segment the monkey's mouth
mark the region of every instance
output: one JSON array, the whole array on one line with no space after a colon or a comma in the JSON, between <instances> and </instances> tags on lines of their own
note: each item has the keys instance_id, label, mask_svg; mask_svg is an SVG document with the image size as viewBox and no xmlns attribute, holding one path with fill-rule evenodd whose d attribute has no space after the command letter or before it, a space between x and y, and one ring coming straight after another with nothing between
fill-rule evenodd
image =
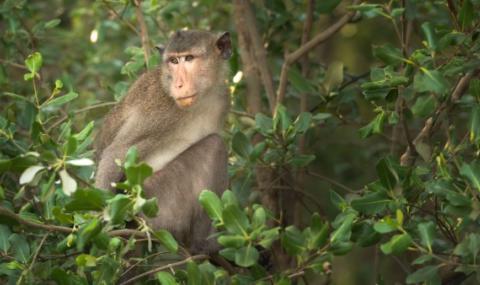
<instances>
[{"instance_id":1,"label":"monkey's mouth","mask_svg":"<svg viewBox=\"0 0 480 285\"><path fill-rule=\"evenodd\" d=\"M197 93L195 93L195 94L187 96L176 98L176 100L177 104L181 107L188 107L192 105L196 99L197 95Z\"/></svg>"}]
</instances>

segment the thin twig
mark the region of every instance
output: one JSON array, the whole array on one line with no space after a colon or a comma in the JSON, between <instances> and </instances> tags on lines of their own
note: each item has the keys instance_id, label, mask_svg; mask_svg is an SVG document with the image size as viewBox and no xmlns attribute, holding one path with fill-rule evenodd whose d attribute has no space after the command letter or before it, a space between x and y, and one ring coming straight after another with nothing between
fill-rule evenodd
<instances>
[{"instance_id":1,"label":"thin twig","mask_svg":"<svg viewBox=\"0 0 480 285\"><path fill-rule=\"evenodd\" d=\"M310 171L305 172L310 175L314 176L323 180L338 187L347 191L351 193L358 193L358 191L356 191L353 189L345 185L330 178L318 173Z\"/></svg>"},{"instance_id":2,"label":"thin twig","mask_svg":"<svg viewBox=\"0 0 480 285\"><path fill-rule=\"evenodd\" d=\"M329 27L321 33L316 35L309 41L302 45L296 50L290 54L286 55L281 71L279 85L277 92L276 106L282 103L285 96L288 80L288 71L290 66L297 61L307 53L320 44L327 40L336 33L353 18L356 12L349 12L338 20L338 21ZM359 1L354 0L354 5Z\"/></svg>"},{"instance_id":3,"label":"thin twig","mask_svg":"<svg viewBox=\"0 0 480 285\"><path fill-rule=\"evenodd\" d=\"M118 13L110 4L107 0L106 0L101 1L105 4L109 11L111 11L116 17L136 34L139 36L141 36L140 34L134 26L129 22L123 19L124 18L120 15Z\"/></svg>"},{"instance_id":4,"label":"thin twig","mask_svg":"<svg viewBox=\"0 0 480 285\"><path fill-rule=\"evenodd\" d=\"M155 273L168 269L182 265L188 263L189 261L198 260L209 259L209 255L196 255L187 258L183 260L169 264L155 268L153 269L138 275L122 283L120 283L120 285L124 285L132 283L137 280Z\"/></svg>"},{"instance_id":5,"label":"thin twig","mask_svg":"<svg viewBox=\"0 0 480 285\"><path fill-rule=\"evenodd\" d=\"M109 106L115 105L119 102L103 102L105 103L101 103L94 105L93 105L80 109L77 110L72 113L77 114L84 112L89 111L93 109ZM51 126L46 129L47 133L65 121L70 116L66 115L54 122Z\"/></svg>"},{"instance_id":6,"label":"thin twig","mask_svg":"<svg viewBox=\"0 0 480 285\"><path fill-rule=\"evenodd\" d=\"M161 255L168 253L169 252L166 251L162 252L157 252L150 255L144 258L142 258L134 264L127 268L121 275L122 276L124 276L130 271L137 266L142 262L147 260L148 259Z\"/></svg>"},{"instance_id":7,"label":"thin twig","mask_svg":"<svg viewBox=\"0 0 480 285\"><path fill-rule=\"evenodd\" d=\"M0 59L0 63L7 64L13 67L19 68L20 69L27 70L29 69L25 66L17 63L12 62L8 60L2 59Z\"/></svg>"},{"instance_id":8,"label":"thin twig","mask_svg":"<svg viewBox=\"0 0 480 285\"><path fill-rule=\"evenodd\" d=\"M236 115L240 116L247 117L254 119L255 117L255 116L249 113L235 110L230 110L229 112Z\"/></svg>"}]
</instances>

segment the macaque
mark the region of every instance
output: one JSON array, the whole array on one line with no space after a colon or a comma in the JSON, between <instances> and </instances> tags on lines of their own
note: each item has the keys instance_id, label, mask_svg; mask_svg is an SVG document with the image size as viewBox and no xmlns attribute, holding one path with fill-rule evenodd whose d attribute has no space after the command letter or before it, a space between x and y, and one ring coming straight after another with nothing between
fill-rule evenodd
<instances>
[{"instance_id":1,"label":"macaque","mask_svg":"<svg viewBox=\"0 0 480 285\"><path fill-rule=\"evenodd\" d=\"M231 57L231 41L228 33L217 34L212 32L188 30L175 32L166 45L162 55L163 59L160 67L144 74L135 82L124 99L110 111L106 117L95 142L98 165L95 186L99 188L113 190L114 184L122 179L121 169L115 164L115 159L124 159L128 149L133 146L137 147L140 159L152 167L154 174L145 181L144 187L147 198L157 197L159 205L159 215L149 221L154 228L163 228L169 230L180 241L185 243L192 252L207 252L215 250L212 242L207 242L206 238L212 233L211 223L198 202L198 195L205 188L220 194L226 189L228 181L227 174L227 151L222 139L218 134L222 128L228 111L229 101L227 85L228 65L227 59Z\"/></svg>"}]
</instances>

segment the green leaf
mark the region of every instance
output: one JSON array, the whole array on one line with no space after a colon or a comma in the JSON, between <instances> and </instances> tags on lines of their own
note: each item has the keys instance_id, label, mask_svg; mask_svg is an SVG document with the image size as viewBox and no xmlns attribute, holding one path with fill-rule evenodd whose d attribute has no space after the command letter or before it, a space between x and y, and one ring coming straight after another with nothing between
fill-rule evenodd
<instances>
[{"instance_id":1,"label":"green leaf","mask_svg":"<svg viewBox=\"0 0 480 285\"><path fill-rule=\"evenodd\" d=\"M10 238L11 233L10 229L5 225L0 225L0 249L5 255L7 254L10 247L9 236Z\"/></svg>"},{"instance_id":2,"label":"green leaf","mask_svg":"<svg viewBox=\"0 0 480 285\"><path fill-rule=\"evenodd\" d=\"M268 117L261 113L257 113L255 117L256 127L256 129L260 131L260 133L264 134L265 135L271 134L273 131L273 122L272 118Z\"/></svg>"},{"instance_id":3,"label":"green leaf","mask_svg":"<svg viewBox=\"0 0 480 285\"><path fill-rule=\"evenodd\" d=\"M45 23L44 26L46 29L50 29L55 27L59 25L61 21L60 19L55 19L51 20Z\"/></svg>"},{"instance_id":4,"label":"green leaf","mask_svg":"<svg viewBox=\"0 0 480 285\"><path fill-rule=\"evenodd\" d=\"M469 138L471 142L476 144L478 147L480 144L480 107L479 105L475 105L472 110L470 114L470 127Z\"/></svg>"},{"instance_id":5,"label":"green leaf","mask_svg":"<svg viewBox=\"0 0 480 285\"><path fill-rule=\"evenodd\" d=\"M234 193L230 190L226 190L222 195L221 199L223 204L223 206L224 208L230 205L239 205L238 201Z\"/></svg>"},{"instance_id":6,"label":"green leaf","mask_svg":"<svg viewBox=\"0 0 480 285\"><path fill-rule=\"evenodd\" d=\"M317 11L320 13L325 14L330 14L338 5L341 1L342 0L325 0L318 2L315 6Z\"/></svg>"},{"instance_id":7,"label":"green leaf","mask_svg":"<svg viewBox=\"0 0 480 285\"><path fill-rule=\"evenodd\" d=\"M147 178L153 174L153 169L148 165L144 163L141 163L137 165L132 165L126 168L125 171L126 176L128 181L130 185L142 185L146 178Z\"/></svg>"},{"instance_id":8,"label":"green leaf","mask_svg":"<svg viewBox=\"0 0 480 285\"><path fill-rule=\"evenodd\" d=\"M131 146L128 150L125 156L125 158L124 167L127 168L131 167L135 165L138 159L138 151L136 146Z\"/></svg>"},{"instance_id":9,"label":"green leaf","mask_svg":"<svg viewBox=\"0 0 480 285\"><path fill-rule=\"evenodd\" d=\"M262 206L258 206L255 210L253 214L252 220L252 224L253 228L258 228L264 226L266 222L266 217L267 215L265 210Z\"/></svg>"},{"instance_id":10,"label":"green leaf","mask_svg":"<svg viewBox=\"0 0 480 285\"><path fill-rule=\"evenodd\" d=\"M336 192L334 190L330 190L329 193L330 200L334 206L336 206L338 210L343 210L343 208L347 206L345 199Z\"/></svg>"},{"instance_id":11,"label":"green leaf","mask_svg":"<svg viewBox=\"0 0 480 285\"><path fill-rule=\"evenodd\" d=\"M380 179L381 184L387 189L389 190L393 190L397 184L399 180L398 175L395 170L390 159L386 158L382 158L377 164L376 167L377 173Z\"/></svg>"},{"instance_id":12,"label":"green leaf","mask_svg":"<svg viewBox=\"0 0 480 285\"><path fill-rule=\"evenodd\" d=\"M187 267L188 285L202 285L202 277L199 269L197 264L195 262L191 261L187 263Z\"/></svg>"},{"instance_id":13,"label":"green leaf","mask_svg":"<svg viewBox=\"0 0 480 285\"><path fill-rule=\"evenodd\" d=\"M160 283L162 285L174 285L178 284L175 279L170 273L165 271L160 271L162 272L159 272L155 275L157 279Z\"/></svg>"},{"instance_id":14,"label":"green leaf","mask_svg":"<svg viewBox=\"0 0 480 285\"><path fill-rule=\"evenodd\" d=\"M108 214L110 218L111 223L114 224L122 224L126 218L129 211L130 212L131 212L133 207L133 203L128 196L121 194L117 194L115 197L107 201L108 203Z\"/></svg>"},{"instance_id":15,"label":"green leaf","mask_svg":"<svg viewBox=\"0 0 480 285\"><path fill-rule=\"evenodd\" d=\"M171 233L166 230L161 229L152 233L154 234L154 235L167 249L168 250L173 253L176 253L178 249L178 244L177 242L171 234Z\"/></svg>"},{"instance_id":16,"label":"green leaf","mask_svg":"<svg viewBox=\"0 0 480 285\"><path fill-rule=\"evenodd\" d=\"M408 249L412 242L412 240L411 236L407 233L402 233L404 234L399 234L394 236L386 243L382 244L380 248L381 248L382 252L387 255L390 254L398 254L402 253Z\"/></svg>"},{"instance_id":17,"label":"green leaf","mask_svg":"<svg viewBox=\"0 0 480 285\"><path fill-rule=\"evenodd\" d=\"M259 254L256 248L251 245L249 245L241 248L235 251L235 263L239 266L244 267L248 267L252 266L256 264L259 257Z\"/></svg>"},{"instance_id":18,"label":"green leaf","mask_svg":"<svg viewBox=\"0 0 480 285\"><path fill-rule=\"evenodd\" d=\"M381 5L379 4L371 4L363 3L359 5L352 5L348 8L358 11L364 15L366 16L364 17L371 18L376 17L380 15L384 15L383 9Z\"/></svg>"},{"instance_id":19,"label":"green leaf","mask_svg":"<svg viewBox=\"0 0 480 285\"><path fill-rule=\"evenodd\" d=\"M235 259L235 257L236 249L232 248L225 248L221 250L220 249L219 254L224 257L228 260L230 261L234 261Z\"/></svg>"},{"instance_id":20,"label":"green leaf","mask_svg":"<svg viewBox=\"0 0 480 285\"><path fill-rule=\"evenodd\" d=\"M68 173L65 169L62 169L59 173L62 184L62 191L63 191L65 195L70 196L77 190L77 183Z\"/></svg>"},{"instance_id":21,"label":"green leaf","mask_svg":"<svg viewBox=\"0 0 480 285\"><path fill-rule=\"evenodd\" d=\"M90 255L86 254L79 254L75 259L77 266L82 267L95 267L97 264L96 260L97 261L95 256Z\"/></svg>"},{"instance_id":22,"label":"green leaf","mask_svg":"<svg viewBox=\"0 0 480 285\"><path fill-rule=\"evenodd\" d=\"M456 255L461 256L465 258L471 258L473 259L473 263L476 264L478 252L480 251L480 235L476 233L471 233L463 239L455 248L453 252Z\"/></svg>"},{"instance_id":23,"label":"green leaf","mask_svg":"<svg viewBox=\"0 0 480 285\"><path fill-rule=\"evenodd\" d=\"M291 120L289 116L286 108L282 105L278 105L276 109L275 114L273 119L274 125L275 130L279 130L283 133L285 133L285 132L291 124Z\"/></svg>"},{"instance_id":24,"label":"green leaf","mask_svg":"<svg viewBox=\"0 0 480 285\"><path fill-rule=\"evenodd\" d=\"M35 166L31 166L24 170L20 177L19 182L21 184L27 184L33 181L37 173L38 173L42 170L46 168L45 167L41 165L33 165Z\"/></svg>"},{"instance_id":25,"label":"green leaf","mask_svg":"<svg viewBox=\"0 0 480 285\"><path fill-rule=\"evenodd\" d=\"M102 224L101 223L98 219L94 218L87 224L81 227L78 233L77 244L77 250L82 251L85 247L86 244L100 232L102 228Z\"/></svg>"},{"instance_id":26,"label":"green leaf","mask_svg":"<svg viewBox=\"0 0 480 285\"><path fill-rule=\"evenodd\" d=\"M33 54L29 55L25 61L25 64L30 72L31 72L33 76L38 72L41 67L43 62L42 55L38 52L34 52Z\"/></svg>"},{"instance_id":27,"label":"green leaf","mask_svg":"<svg viewBox=\"0 0 480 285\"><path fill-rule=\"evenodd\" d=\"M419 264L423 264L433 259L433 256L431 255L423 255L419 257L412 262L412 264L419 265Z\"/></svg>"},{"instance_id":28,"label":"green leaf","mask_svg":"<svg viewBox=\"0 0 480 285\"><path fill-rule=\"evenodd\" d=\"M437 38L434 30L434 26L429 22L424 22L421 26L422 32L424 33L428 47L432 49L433 50L437 50Z\"/></svg>"},{"instance_id":29,"label":"green leaf","mask_svg":"<svg viewBox=\"0 0 480 285\"><path fill-rule=\"evenodd\" d=\"M422 268L407 276L406 283L409 284L414 284L429 281L431 281L426 284L440 284L440 280L438 274L438 267L436 266L427 266Z\"/></svg>"},{"instance_id":30,"label":"green leaf","mask_svg":"<svg viewBox=\"0 0 480 285\"><path fill-rule=\"evenodd\" d=\"M424 118L432 114L436 107L436 101L434 97L430 95L426 95L428 96L420 96L415 102L411 109L412 113L416 116Z\"/></svg>"},{"instance_id":31,"label":"green leaf","mask_svg":"<svg viewBox=\"0 0 480 285\"><path fill-rule=\"evenodd\" d=\"M383 126L387 118L386 113L382 110L369 124L359 129L359 133L362 138L366 138L374 134L379 134L383 132Z\"/></svg>"},{"instance_id":32,"label":"green leaf","mask_svg":"<svg viewBox=\"0 0 480 285\"><path fill-rule=\"evenodd\" d=\"M343 81L343 71L344 67L342 62L337 61L333 61L328 67L327 72L326 70L325 78L323 82L323 85L327 94L339 87Z\"/></svg>"},{"instance_id":33,"label":"green leaf","mask_svg":"<svg viewBox=\"0 0 480 285\"><path fill-rule=\"evenodd\" d=\"M239 131L233 135L232 140L232 148L235 153L244 158L248 158L250 154L252 151L252 146L249 140L243 132Z\"/></svg>"},{"instance_id":34,"label":"green leaf","mask_svg":"<svg viewBox=\"0 0 480 285\"><path fill-rule=\"evenodd\" d=\"M70 156L71 155L76 151L77 147L77 141L73 136L69 137L67 141L64 145L64 153L66 156Z\"/></svg>"},{"instance_id":35,"label":"green leaf","mask_svg":"<svg viewBox=\"0 0 480 285\"><path fill-rule=\"evenodd\" d=\"M288 162L292 165L292 166L300 168L305 167L313 161L316 159L315 155L300 154L295 156Z\"/></svg>"},{"instance_id":36,"label":"green leaf","mask_svg":"<svg viewBox=\"0 0 480 285\"><path fill-rule=\"evenodd\" d=\"M250 155L249 159L254 162L263 154L267 146L266 142L264 141L257 143L253 148L250 154Z\"/></svg>"},{"instance_id":37,"label":"green leaf","mask_svg":"<svg viewBox=\"0 0 480 285\"><path fill-rule=\"evenodd\" d=\"M258 244L267 249L271 247L272 243L277 240L279 236L279 232L280 228L278 227L277 227L264 231L261 232L260 235L261 240L258 243Z\"/></svg>"},{"instance_id":38,"label":"green leaf","mask_svg":"<svg viewBox=\"0 0 480 285\"><path fill-rule=\"evenodd\" d=\"M94 121L90 121L80 132L72 136L79 142L81 142L85 140L92 133L94 126Z\"/></svg>"},{"instance_id":39,"label":"green leaf","mask_svg":"<svg viewBox=\"0 0 480 285\"><path fill-rule=\"evenodd\" d=\"M423 245L427 247L430 253L432 252L432 248L433 240L435 236L435 225L432 221L428 222L422 223L417 226L422 242Z\"/></svg>"},{"instance_id":40,"label":"green leaf","mask_svg":"<svg viewBox=\"0 0 480 285\"><path fill-rule=\"evenodd\" d=\"M74 212L75 211L95 211L102 210L106 203L106 200L112 195L110 192L104 191L97 189L78 189L71 197L71 199L65 206L66 211Z\"/></svg>"},{"instance_id":41,"label":"green leaf","mask_svg":"<svg viewBox=\"0 0 480 285\"><path fill-rule=\"evenodd\" d=\"M357 216L356 213L347 213L342 216L341 223L339 227L330 235L330 239L331 243L341 242L350 240L351 235L351 231L353 222Z\"/></svg>"},{"instance_id":42,"label":"green leaf","mask_svg":"<svg viewBox=\"0 0 480 285\"><path fill-rule=\"evenodd\" d=\"M316 91L314 87L311 82L304 77L296 68L293 67L289 69L288 74L288 79L289 81L296 90L297 92L302 93L316 93Z\"/></svg>"},{"instance_id":43,"label":"green leaf","mask_svg":"<svg viewBox=\"0 0 480 285\"><path fill-rule=\"evenodd\" d=\"M463 163L460 169L460 174L468 179L473 187L480 191L480 163L479 163L475 161L470 164L464 163Z\"/></svg>"},{"instance_id":44,"label":"green leaf","mask_svg":"<svg viewBox=\"0 0 480 285\"><path fill-rule=\"evenodd\" d=\"M369 193L360 198L356 199L351 202L352 207L356 210L363 213L369 215L373 214L377 214L385 210L386 208L392 201L385 192L375 192L373 193Z\"/></svg>"},{"instance_id":45,"label":"green leaf","mask_svg":"<svg viewBox=\"0 0 480 285\"><path fill-rule=\"evenodd\" d=\"M241 247L245 245L246 241L246 239L241 235L222 235L218 237L218 243L223 246L226 247L240 248Z\"/></svg>"},{"instance_id":46,"label":"green leaf","mask_svg":"<svg viewBox=\"0 0 480 285\"><path fill-rule=\"evenodd\" d=\"M71 91L64 96L58 97L49 101L47 101L41 105L41 108L56 107L63 105L77 98L79 95L78 93Z\"/></svg>"},{"instance_id":47,"label":"green leaf","mask_svg":"<svg viewBox=\"0 0 480 285\"><path fill-rule=\"evenodd\" d=\"M199 200L202 206L210 218L211 219L215 221L223 221L222 218L222 213L223 209L222 204L220 200L217 195L213 192L208 190L204 190L200 193L199 197Z\"/></svg>"},{"instance_id":48,"label":"green leaf","mask_svg":"<svg viewBox=\"0 0 480 285\"><path fill-rule=\"evenodd\" d=\"M10 244L12 245L12 249L14 253L15 260L19 262L24 264L28 262L29 261L31 252L30 253L30 248L29 244L26 239L25 236L14 233L14 234L10 235L9 240Z\"/></svg>"},{"instance_id":49,"label":"green leaf","mask_svg":"<svg viewBox=\"0 0 480 285\"><path fill-rule=\"evenodd\" d=\"M379 233L386 234L384 233L389 233L394 231L397 230L398 226L398 224L394 221L392 219L388 218L389 219L383 219L378 222L377 221L374 225L374 230Z\"/></svg>"},{"instance_id":50,"label":"green leaf","mask_svg":"<svg viewBox=\"0 0 480 285\"><path fill-rule=\"evenodd\" d=\"M151 218L156 217L157 214L159 209L158 206L158 202L156 197L149 199L143 204L142 209L143 212L146 216Z\"/></svg>"},{"instance_id":51,"label":"green leaf","mask_svg":"<svg viewBox=\"0 0 480 285\"><path fill-rule=\"evenodd\" d=\"M391 65L396 66L400 64L404 61L401 50L391 45L387 44L388 45L378 46L374 46L373 51L373 55L381 60L385 63Z\"/></svg>"},{"instance_id":52,"label":"green leaf","mask_svg":"<svg viewBox=\"0 0 480 285\"><path fill-rule=\"evenodd\" d=\"M249 226L249 222L247 217L245 213L236 205L229 205L223 210L222 215L225 227L228 232L245 236L247 235Z\"/></svg>"},{"instance_id":53,"label":"green leaf","mask_svg":"<svg viewBox=\"0 0 480 285\"><path fill-rule=\"evenodd\" d=\"M443 76L438 70L429 70L425 68L421 68L421 72L416 73L414 79L414 83L413 85L416 92L431 92L439 94L444 94L448 89L448 83Z\"/></svg>"},{"instance_id":54,"label":"green leaf","mask_svg":"<svg viewBox=\"0 0 480 285\"><path fill-rule=\"evenodd\" d=\"M295 133L302 133L306 132L308 128L309 128L313 117L311 113L307 112L302 112L297 118L294 123L294 129Z\"/></svg>"},{"instance_id":55,"label":"green leaf","mask_svg":"<svg viewBox=\"0 0 480 285\"><path fill-rule=\"evenodd\" d=\"M328 223L323 223L319 214L318 213L314 213L311 218L310 235L311 246L308 248L314 249L323 247L326 243L328 239L329 227Z\"/></svg>"},{"instance_id":56,"label":"green leaf","mask_svg":"<svg viewBox=\"0 0 480 285\"><path fill-rule=\"evenodd\" d=\"M298 255L302 253L306 250L306 243L305 238L299 230L294 226L288 226L285 230L283 234L282 233L281 242L282 246L289 255Z\"/></svg>"},{"instance_id":57,"label":"green leaf","mask_svg":"<svg viewBox=\"0 0 480 285\"><path fill-rule=\"evenodd\" d=\"M471 0L464 0L460 11L458 17L458 19L460 22L462 30L464 30L471 25L471 24L475 17L475 9L472 4Z\"/></svg>"}]
</instances>

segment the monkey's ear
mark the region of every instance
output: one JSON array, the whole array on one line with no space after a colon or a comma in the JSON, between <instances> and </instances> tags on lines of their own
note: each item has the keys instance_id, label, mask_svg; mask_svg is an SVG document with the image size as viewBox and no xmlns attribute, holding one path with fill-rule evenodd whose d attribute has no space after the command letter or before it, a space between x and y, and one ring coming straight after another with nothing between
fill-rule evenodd
<instances>
[{"instance_id":1,"label":"monkey's ear","mask_svg":"<svg viewBox=\"0 0 480 285\"><path fill-rule=\"evenodd\" d=\"M159 52L160 56L161 54L162 56L165 50L165 46L161 44L157 45L156 44L155 49Z\"/></svg>"},{"instance_id":2,"label":"monkey's ear","mask_svg":"<svg viewBox=\"0 0 480 285\"><path fill-rule=\"evenodd\" d=\"M232 54L232 49L230 36L229 32L223 32L219 37L216 42L216 46L219 50L222 58L225 59L225 60L230 58Z\"/></svg>"}]
</instances>

